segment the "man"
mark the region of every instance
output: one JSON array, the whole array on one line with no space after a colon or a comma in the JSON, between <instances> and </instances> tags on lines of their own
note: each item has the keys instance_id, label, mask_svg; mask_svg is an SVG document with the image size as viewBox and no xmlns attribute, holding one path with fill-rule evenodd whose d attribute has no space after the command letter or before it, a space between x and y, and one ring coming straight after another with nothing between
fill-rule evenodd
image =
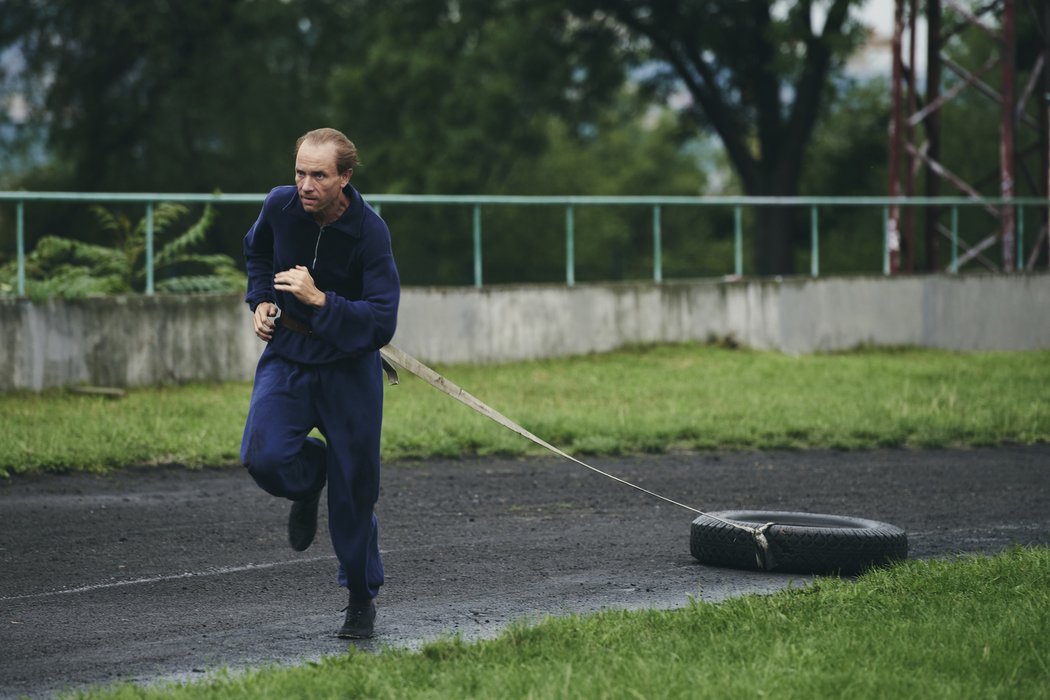
<instances>
[{"instance_id":1,"label":"man","mask_svg":"<svg viewBox=\"0 0 1050 700\"><path fill-rule=\"evenodd\" d=\"M380 474L379 452L383 394L380 350L394 335L401 288L386 224L348 182L358 161L356 146L340 131L325 128L308 132L297 141L295 155L295 186L276 187L265 199L258 219L243 239L249 281L245 299L252 311L255 334L268 344L259 360L241 448L241 460L257 483L270 494L293 500L287 526L290 545L299 552L310 546L316 532L319 497L327 481L330 537L339 562L338 583L349 589L349 602L339 638L367 638L373 634L376 595L384 579L373 510L378 497ZM326 441L307 436L316 427Z\"/></svg>"}]
</instances>

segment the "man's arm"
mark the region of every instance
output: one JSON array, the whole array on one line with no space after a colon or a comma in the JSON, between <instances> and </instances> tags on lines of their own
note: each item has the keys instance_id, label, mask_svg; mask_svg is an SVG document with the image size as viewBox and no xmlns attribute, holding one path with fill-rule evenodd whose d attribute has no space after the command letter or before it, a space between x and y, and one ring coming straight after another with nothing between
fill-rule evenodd
<instances>
[{"instance_id":1,"label":"man's arm","mask_svg":"<svg viewBox=\"0 0 1050 700\"><path fill-rule=\"evenodd\" d=\"M276 298L273 280L274 255L273 232L268 220L266 209L269 202L269 196L264 203L258 218L245 237L244 246L248 283L245 300L253 312L253 324L256 335L265 341L271 340L274 328L273 317L277 315Z\"/></svg>"}]
</instances>

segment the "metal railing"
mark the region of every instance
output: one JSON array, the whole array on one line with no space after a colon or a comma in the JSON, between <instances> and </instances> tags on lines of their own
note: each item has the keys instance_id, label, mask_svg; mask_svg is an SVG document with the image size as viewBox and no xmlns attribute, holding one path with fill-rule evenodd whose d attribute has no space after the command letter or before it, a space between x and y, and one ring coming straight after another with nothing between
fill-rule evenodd
<instances>
[{"instance_id":1,"label":"metal railing","mask_svg":"<svg viewBox=\"0 0 1050 700\"><path fill-rule=\"evenodd\" d=\"M941 207L950 211L951 273L957 273L959 265L959 207L1017 207L1016 260L1021 262L1024 245L1024 207L1050 208L1050 200L1036 197L997 198L943 197L865 197L642 196L413 195L375 194L364 197L378 211L384 204L468 206L472 208L472 227L474 286L482 287L482 206L559 206L565 208L565 283L570 286L575 285L575 211L577 207L650 207L652 212L653 282L663 281L663 262L661 232L662 213L665 207L732 207L734 214L734 275L743 276L743 209L767 206L788 207L808 207L810 211L810 275L819 277L819 209L836 207L864 207L881 208L883 232L883 274L890 275L890 207ZM262 203L266 194L102 193L0 191L0 202L14 202L16 211L17 291L19 296L25 296L25 203L30 202L72 202L141 203L145 205L146 231L146 294L154 294L153 245L153 207L158 202L218 204L227 203Z\"/></svg>"}]
</instances>

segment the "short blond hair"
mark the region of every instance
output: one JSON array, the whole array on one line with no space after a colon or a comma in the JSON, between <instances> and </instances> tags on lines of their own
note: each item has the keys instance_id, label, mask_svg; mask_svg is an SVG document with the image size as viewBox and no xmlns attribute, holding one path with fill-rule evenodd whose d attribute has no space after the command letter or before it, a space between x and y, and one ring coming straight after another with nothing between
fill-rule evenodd
<instances>
[{"instance_id":1,"label":"short blond hair","mask_svg":"<svg viewBox=\"0 0 1050 700\"><path fill-rule=\"evenodd\" d=\"M309 131L301 136L296 142L294 155L297 156L302 144L308 142L314 145L331 144L335 146L337 171L341 174L352 170L360 164L358 157L357 147L347 136L337 129L325 127Z\"/></svg>"}]
</instances>

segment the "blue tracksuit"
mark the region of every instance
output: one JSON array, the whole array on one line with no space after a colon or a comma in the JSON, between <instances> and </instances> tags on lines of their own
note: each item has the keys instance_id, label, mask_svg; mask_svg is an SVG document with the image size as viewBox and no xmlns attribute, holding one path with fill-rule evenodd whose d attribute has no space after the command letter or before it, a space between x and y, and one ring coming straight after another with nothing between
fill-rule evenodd
<instances>
[{"instance_id":1,"label":"blue tracksuit","mask_svg":"<svg viewBox=\"0 0 1050 700\"><path fill-rule=\"evenodd\" d=\"M340 564L338 580L356 596L374 597L384 580L377 539L377 523L373 510L379 494L380 464L379 456L383 393L381 362L378 350L389 341L395 332L400 286L387 226L351 185L346 186L350 206L337 221L321 228L304 209L294 186L276 187L265 199L259 217L244 239L248 278L246 301L253 311L263 301L276 302L283 314L311 327L310 336L278 325L258 364L241 450L241 460L259 485L273 495L298 500L317 492L328 482L329 533ZM308 267L316 285L327 297L322 308L307 307L291 294L274 290L274 274L299 264ZM316 426L324 436L328 446L306 435Z\"/></svg>"}]
</instances>

